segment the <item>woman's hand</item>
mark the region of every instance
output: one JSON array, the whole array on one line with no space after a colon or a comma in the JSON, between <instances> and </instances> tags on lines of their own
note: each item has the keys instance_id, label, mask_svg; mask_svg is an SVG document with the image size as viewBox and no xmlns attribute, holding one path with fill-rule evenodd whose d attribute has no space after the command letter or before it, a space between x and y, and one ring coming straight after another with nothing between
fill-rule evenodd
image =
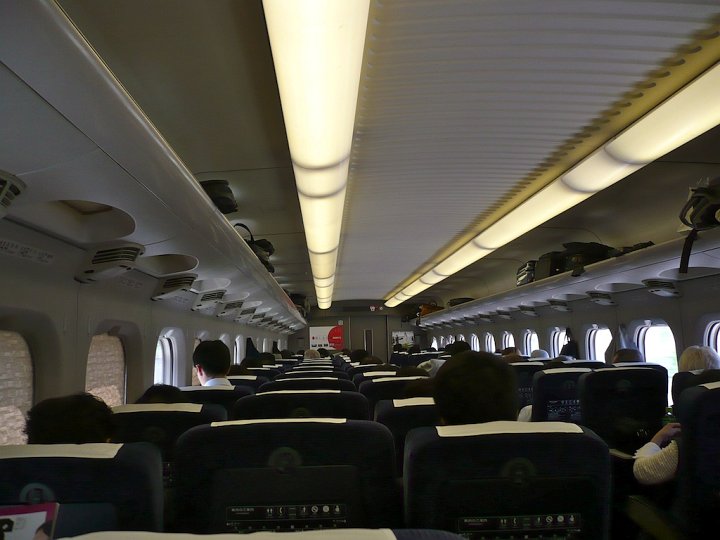
<instances>
[{"instance_id":1,"label":"woman's hand","mask_svg":"<svg viewBox=\"0 0 720 540\"><path fill-rule=\"evenodd\" d=\"M651 440L655 444L662 448L668 444L675 437L681 432L681 423L669 423L659 430Z\"/></svg>"}]
</instances>

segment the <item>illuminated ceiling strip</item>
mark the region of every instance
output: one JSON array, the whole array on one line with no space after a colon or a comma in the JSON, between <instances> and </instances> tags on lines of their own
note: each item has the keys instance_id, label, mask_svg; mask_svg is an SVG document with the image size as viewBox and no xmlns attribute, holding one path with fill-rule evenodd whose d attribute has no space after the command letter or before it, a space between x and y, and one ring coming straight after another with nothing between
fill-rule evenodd
<instances>
[{"instance_id":1,"label":"illuminated ceiling strip","mask_svg":"<svg viewBox=\"0 0 720 540\"><path fill-rule=\"evenodd\" d=\"M319 307L326 310L331 305L344 205L349 162L370 0L263 0L265 14L275 67L312 270Z\"/></svg>"},{"instance_id":2,"label":"illuminated ceiling strip","mask_svg":"<svg viewBox=\"0 0 720 540\"><path fill-rule=\"evenodd\" d=\"M720 124L720 100L717 93L720 86L720 63L716 65L676 93L568 171L504 216L425 274L385 302L386 307L394 307L471 264L522 235L638 170L646 165Z\"/></svg>"}]
</instances>

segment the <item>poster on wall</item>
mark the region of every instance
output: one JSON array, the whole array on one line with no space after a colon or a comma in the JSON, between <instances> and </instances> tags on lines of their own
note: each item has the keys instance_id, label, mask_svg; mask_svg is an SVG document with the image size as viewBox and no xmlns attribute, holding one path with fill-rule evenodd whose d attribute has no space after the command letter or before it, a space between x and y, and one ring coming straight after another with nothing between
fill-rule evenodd
<instances>
[{"instance_id":1,"label":"poster on wall","mask_svg":"<svg viewBox=\"0 0 720 540\"><path fill-rule=\"evenodd\" d=\"M310 348L326 348L340 350L344 348L343 325L337 325L335 326L330 326L310 327L309 331L310 335Z\"/></svg>"},{"instance_id":2,"label":"poster on wall","mask_svg":"<svg viewBox=\"0 0 720 540\"><path fill-rule=\"evenodd\" d=\"M392 331L392 344L395 345L399 344L406 348L408 348L414 344L414 333L411 331Z\"/></svg>"}]
</instances>

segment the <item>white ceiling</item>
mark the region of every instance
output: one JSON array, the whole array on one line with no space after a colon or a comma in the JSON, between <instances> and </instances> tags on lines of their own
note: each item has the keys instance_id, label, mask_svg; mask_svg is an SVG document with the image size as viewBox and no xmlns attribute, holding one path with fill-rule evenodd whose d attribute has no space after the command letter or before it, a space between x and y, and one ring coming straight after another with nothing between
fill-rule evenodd
<instances>
[{"instance_id":1,"label":"white ceiling","mask_svg":"<svg viewBox=\"0 0 720 540\"><path fill-rule=\"evenodd\" d=\"M447 1L399 0L372 3L366 46L334 300L383 298L413 275L434 264L448 248L482 226L483 220L537 188L543 173L560 163L547 161L630 93L720 15L718 1L543 0ZM60 0L60 4L197 179L228 179L241 207L227 218L248 224L258 236L270 239L275 245L276 280L290 292L314 293L261 1L131 0ZM607 221L608 199L584 202L582 216L596 217L579 226L573 217L530 234L424 293L440 298L491 293L497 280L485 276L505 274L549 245L577 239L623 242L628 237ZM674 197L707 171L683 167L664 179ZM659 231L656 242L671 236L673 227L649 225L644 230ZM643 211L642 216L667 223L672 217ZM712 162L706 151L692 157L691 161ZM649 173L626 181L653 182ZM568 164L579 158L568 151ZM680 206L671 199L664 207ZM670 79L680 75L670 68Z\"/></svg>"}]
</instances>

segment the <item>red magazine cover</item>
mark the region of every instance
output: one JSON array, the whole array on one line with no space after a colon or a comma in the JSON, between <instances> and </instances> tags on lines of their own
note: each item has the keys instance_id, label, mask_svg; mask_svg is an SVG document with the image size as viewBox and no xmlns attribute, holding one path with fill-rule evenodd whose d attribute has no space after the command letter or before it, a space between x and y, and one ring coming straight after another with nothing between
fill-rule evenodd
<instances>
[{"instance_id":1,"label":"red magazine cover","mask_svg":"<svg viewBox=\"0 0 720 540\"><path fill-rule=\"evenodd\" d=\"M55 521L59 507L59 503L42 503L37 504L7 507L0 506L0 540L52 540L54 536Z\"/></svg>"}]
</instances>

